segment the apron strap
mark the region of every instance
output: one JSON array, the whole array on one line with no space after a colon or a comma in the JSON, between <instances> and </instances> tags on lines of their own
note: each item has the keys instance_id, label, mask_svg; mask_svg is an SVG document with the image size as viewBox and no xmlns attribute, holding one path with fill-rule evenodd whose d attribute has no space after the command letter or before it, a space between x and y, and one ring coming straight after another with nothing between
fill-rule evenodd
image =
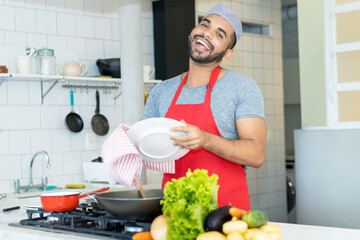
<instances>
[{"instance_id":1,"label":"apron strap","mask_svg":"<svg viewBox=\"0 0 360 240\"><path fill-rule=\"evenodd\" d=\"M219 66L214 69L210 78L209 85L208 83L207 90L205 99L205 103L210 103L211 97L211 92L214 85L218 77L220 71L220 67ZM171 103L171 105L175 105L178 98L184 85L187 78L189 72L187 72L184 76L175 94Z\"/></svg>"}]
</instances>

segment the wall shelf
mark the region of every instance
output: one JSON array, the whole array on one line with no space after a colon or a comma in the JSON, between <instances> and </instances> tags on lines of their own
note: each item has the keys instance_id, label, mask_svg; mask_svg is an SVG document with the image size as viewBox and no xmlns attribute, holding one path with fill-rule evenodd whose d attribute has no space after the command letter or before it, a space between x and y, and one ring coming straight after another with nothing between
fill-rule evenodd
<instances>
[{"instance_id":1,"label":"wall shelf","mask_svg":"<svg viewBox=\"0 0 360 240\"><path fill-rule=\"evenodd\" d=\"M52 76L35 74L28 75L5 73L0 73L0 85L5 81L19 81L36 82L40 82L41 94L41 105L45 97L57 83L63 83L62 87L67 88L71 88L90 89L88 88L97 89L104 89L119 90L121 83L121 78L99 77L73 77L56 75ZM143 82L145 84L155 84L160 82L163 80L148 80ZM44 90L44 83L52 83L48 89ZM121 95L121 91L114 97L114 101Z\"/></svg>"}]
</instances>

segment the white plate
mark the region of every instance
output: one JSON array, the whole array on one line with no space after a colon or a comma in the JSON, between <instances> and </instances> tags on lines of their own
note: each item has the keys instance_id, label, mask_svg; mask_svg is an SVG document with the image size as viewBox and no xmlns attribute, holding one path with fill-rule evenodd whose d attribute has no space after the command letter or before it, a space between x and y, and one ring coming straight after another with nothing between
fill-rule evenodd
<instances>
[{"instance_id":1,"label":"white plate","mask_svg":"<svg viewBox=\"0 0 360 240\"><path fill-rule=\"evenodd\" d=\"M137 149L141 156L144 161L153 162L159 162L172 161L180 158L189 152L189 149L182 149L177 146L174 146L170 136L183 136L187 134L184 132L170 131L170 128L176 126L184 126L184 124L179 121L173 119L165 118L150 118L138 122L131 126L127 132L127 136Z\"/></svg>"}]
</instances>

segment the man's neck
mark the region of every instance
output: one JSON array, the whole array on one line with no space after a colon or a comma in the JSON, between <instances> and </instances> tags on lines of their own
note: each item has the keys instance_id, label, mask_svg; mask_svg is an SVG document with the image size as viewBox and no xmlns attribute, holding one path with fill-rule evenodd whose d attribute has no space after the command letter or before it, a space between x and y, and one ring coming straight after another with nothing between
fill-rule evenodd
<instances>
[{"instance_id":1,"label":"man's neck","mask_svg":"<svg viewBox=\"0 0 360 240\"><path fill-rule=\"evenodd\" d=\"M214 69L218 66L219 66L219 63L200 64L195 62L191 59L190 58L189 65L189 73L185 83L186 86L191 87L195 87L202 86L208 84L212 73Z\"/></svg>"}]
</instances>

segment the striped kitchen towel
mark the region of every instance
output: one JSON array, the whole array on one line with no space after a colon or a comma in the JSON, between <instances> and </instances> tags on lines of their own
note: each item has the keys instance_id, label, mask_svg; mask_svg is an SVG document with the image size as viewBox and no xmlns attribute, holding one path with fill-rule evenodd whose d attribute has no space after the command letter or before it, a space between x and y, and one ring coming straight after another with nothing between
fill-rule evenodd
<instances>
[{"instance_id":1,"label":"striped kitchen towel","mask_svg":"<svg viewBox=\"0 0 360 240\"><path fill-rule=\"evenodd\" d=\"M126 133L131 126L124 124L122 124L114 130L109 136L104 143L102 147L102 159L104 163L109 167L109 174L110 178L119 183L131 189L135 189L137 185L134 179L134 176L140 176L143 167L145 168L164 173L175 173L175 161L153 163L155 162L150 162L142 161L141 157L138 151L128 138Z\"/></svg>"}]
</instances>

